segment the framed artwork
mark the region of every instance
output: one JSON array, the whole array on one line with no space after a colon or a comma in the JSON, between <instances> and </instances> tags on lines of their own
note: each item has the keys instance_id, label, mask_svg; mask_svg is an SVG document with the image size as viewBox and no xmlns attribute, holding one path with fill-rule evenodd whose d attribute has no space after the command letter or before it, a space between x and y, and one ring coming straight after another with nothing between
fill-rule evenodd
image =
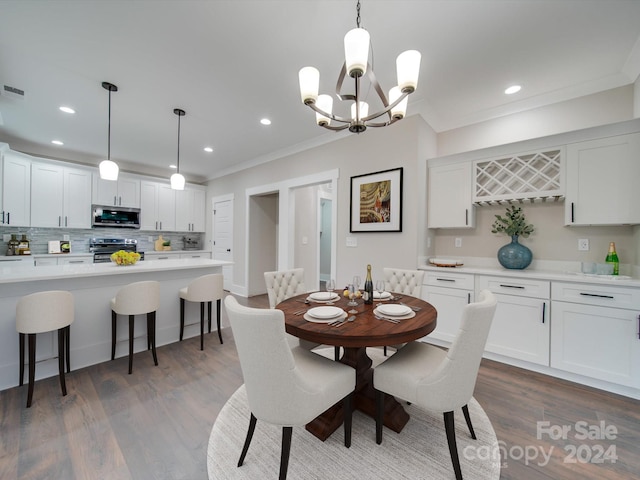
<instances>
[{"instance_id":1,"label":"framed artwork","mask_svg":"<svg viewBox=\"0 0 640 480\"><path fill-rule=\"evenodd\" d=\"M402 208L403 168L388 170L351 177L350 220L350 232L402 232Z\"/></svg>"}]
</instances>

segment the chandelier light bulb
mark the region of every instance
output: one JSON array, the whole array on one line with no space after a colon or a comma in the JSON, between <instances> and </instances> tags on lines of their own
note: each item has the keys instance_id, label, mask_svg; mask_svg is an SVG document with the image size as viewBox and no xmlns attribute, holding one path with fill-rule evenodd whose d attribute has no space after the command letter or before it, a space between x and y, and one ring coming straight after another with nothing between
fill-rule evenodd
<instances>
[{"instance_id":1,"label":"chandelier light bulb","mask_svg":"<svg viewBox=\"0 0 640 480\"><path fill-rule=\"evenodd\" d=\"M406 114L408 99L407 95L402 101L401 101L394 107L391 110L391 114L394 119L402 119ZM389 101L391 105L402 96L402 92L398 86L392 87L389 92Z\"/></svg>"},{"instance_id":2,"label":"chandelier light bulb","mask_svg":"<svg viewBox=\"0 0 640 480\"><path fill-rule=\"evenodd\" d=\"M421 58L420 52L413 50L407 50L399 55L396 61L398 86L402 92L408 91L410 93L416 90L418 82Z\"/></svg>"},{"instance_id":3,"label":"chandelier light bulb","mask_svg":"<svg viewBox=\"0 0 640 480\"><path fill-rule=\"evenodd\" d=\"M318 96L317 100L316 105L319 109L329 114L333 113L332 112L333 104L333 98L329 95L323 94ZM325 116L318 112L316 112L316 121L318 125L322 126L329 125L331 121L330 117Z\"/></svg>"},{"instance_id":4,"label":"chandelier light bulb","mask_svg":"<svg viewBox=\"0 0 640 480\"><path fill-rule=\"evenodd\" d=\"M356 28L348 31L344 38L345 59L347 74L351 77L358 77L362 76L366 73L369 54L370 34L362 28Z\"/></svg>"},{"instance_id":5,"label":"chandelier light bulb","mask_svg":"<svg viewBox=\"0 0 640 480\"><path fill-rule=\"evenodd\" d=\"M305 105L314 103L318 99L319 83L319 71L314 67L304 67L299 72L299 81L301 97L302 101Z\"/></svg>"},{"instance_id":6,"label":"chandelier light bulb","mask_svg":"<svg viewBox=\"0 0 640 480\"><path fill-rule=\"evenodd\" d=\"M357 115L356 108L356 103L353 103L351 107L351 116L353 120L357 122L369 115L368 114L368 111L369 107L368 103L361 101L359 103L359 115Z\"/></svg>"}]
</instances>

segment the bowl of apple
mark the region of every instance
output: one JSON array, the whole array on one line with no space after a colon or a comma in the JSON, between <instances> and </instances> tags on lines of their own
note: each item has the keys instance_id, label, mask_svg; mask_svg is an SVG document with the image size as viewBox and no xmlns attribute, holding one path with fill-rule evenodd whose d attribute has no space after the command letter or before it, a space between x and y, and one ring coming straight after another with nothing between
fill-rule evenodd
<instances>
[{"instance_id":1,"label":"bowl of apple","mask_svg":"<svg viewBox=\"0 0 640 480\"><path fill-rule=\"evenodd\" d=\"M136 264L140 258L140 254L136 252L132 252L121 250L113 253L110 257L111 261L119 266L127 266Z\"/></svg>"}]
</instances>

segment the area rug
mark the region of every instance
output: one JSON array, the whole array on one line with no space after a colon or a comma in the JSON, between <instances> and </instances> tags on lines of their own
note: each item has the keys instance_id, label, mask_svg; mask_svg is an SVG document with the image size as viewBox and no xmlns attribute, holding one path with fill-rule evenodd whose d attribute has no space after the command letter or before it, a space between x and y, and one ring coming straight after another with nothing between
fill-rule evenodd
<instances>
[{"instance_id":1,"label":"area rug","mask_svg":"<svg viewBox=\"0 0 640 480\"><path fill-rule=\"evenodd\" d=\"M375 444L375 421L358 411L354 412L351 449L344 448L343 428L337 429L324 443L302 428L294 426L288 475L291 480L358 479L381 479L442 480L455 478L448 449L442 414L426 412L411 405L404 405L411 418L400 434L385 428L382 445ZM238 479L259 480L278 477L282 428L258 421L251 445L242 467L237 467L248 425L250 415L245 389L242 385L230 398L220 412L211 431L207 455L207 467L210 480ZM477 480L497 480L500 476L500 458L497 438L489 420L481 406L473 398L468 406L478 440L471 439L461 411L456 413L456 434L463 478Z\"/></svg>"}]
</instances>

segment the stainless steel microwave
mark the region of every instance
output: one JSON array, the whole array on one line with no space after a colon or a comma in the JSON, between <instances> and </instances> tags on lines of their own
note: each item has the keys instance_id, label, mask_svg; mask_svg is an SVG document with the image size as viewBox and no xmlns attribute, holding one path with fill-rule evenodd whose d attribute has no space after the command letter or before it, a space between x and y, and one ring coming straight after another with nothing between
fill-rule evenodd
<instances>
[{"instance_id":1,"label":"stainless steel microwave","mask_svg":"<svg viewBox=\"0 0 640 480\"><path fill-rule=\"evenodd\" d=\"M140 208L117 207L115 206L92 205L92 228L103 227L110 227L127 228L140 229Z\"/></svg>"}]
</instances>

